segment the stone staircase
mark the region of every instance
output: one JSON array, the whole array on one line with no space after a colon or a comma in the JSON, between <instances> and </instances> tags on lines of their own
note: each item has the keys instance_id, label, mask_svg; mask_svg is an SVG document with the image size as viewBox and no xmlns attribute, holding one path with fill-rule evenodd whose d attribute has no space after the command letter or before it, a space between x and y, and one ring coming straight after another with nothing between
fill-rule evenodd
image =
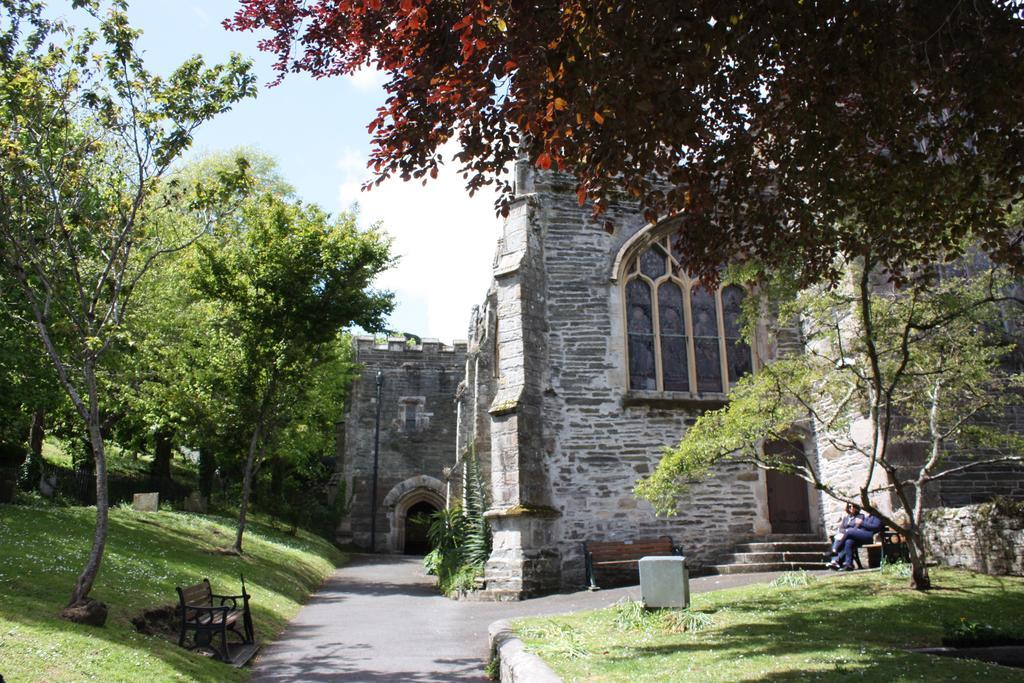
<instances>
[{"instance_id":1,"label":"stone staircase","mask_svg":"<svg viewBox=\"0 0 1024 683\"><path fill-rule=\"evenodd\" d=\"M706 567L708 573L721 575L730 574L800 570L826 570L825 553L830 551L830 543L814 534L773 534L735 545L732 554L725 556L722 564Z\"/></svg>"}]
</instances>

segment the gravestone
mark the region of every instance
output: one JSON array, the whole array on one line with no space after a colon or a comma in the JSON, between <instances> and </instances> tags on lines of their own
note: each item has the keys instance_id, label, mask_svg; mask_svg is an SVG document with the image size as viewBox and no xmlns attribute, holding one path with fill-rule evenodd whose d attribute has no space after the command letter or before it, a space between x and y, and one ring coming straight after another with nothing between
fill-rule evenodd
<instances>
[{"instance_id":1,"label":"gravestone","mask_svg":"<svg viewBox=\"0 0 1024 683\"><path fill-rule=\"evenodd\" d=\"M133 508L135 511L150 512L155 512L159 510L159 492L153 492L151 493L142 493L134 494L133 501Z\"/></svg>"},{"instance_id":2,"label":"gravestone","mask_svg":"<svg viewBox=\"0 0 1024 683\"><path fill-rule=\"evenodd\" d=\"M685 608L689 606L689 597L688 574L684 557L674 556L654 556L641 558L639 564L641 598L645 606L650 609L667 608Z\"/></svg>"},{"instance_id":3,"label":"gravestone","mask_svg":"<svg viewBox=\"0 0 1024 683\"><path fill-rule=\"evenodd\" d=\"M208 502L206 497L201 495L198 491L195 491L186 498L183 505L186 512L205 514L208 508Z\"/></svg>"}]
</instances>

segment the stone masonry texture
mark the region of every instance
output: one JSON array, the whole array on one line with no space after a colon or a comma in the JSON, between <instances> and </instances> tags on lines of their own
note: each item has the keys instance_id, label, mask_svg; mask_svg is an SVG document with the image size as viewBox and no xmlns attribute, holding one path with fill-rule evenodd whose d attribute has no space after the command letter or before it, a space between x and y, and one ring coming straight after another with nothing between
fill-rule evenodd
<instances>
[{"instance_id":1,"label":"stone masonry texture","mask_svg":"<svg viewBox=\"0 0 1024 683\"><path fill-rule=\"evenodd\" d=\"M462 496L462 462L474 452L491 494L487 515L494 535L493 551L485 569L485 598L514 599L584 586L583 542L670 536L682 549L692 574L718 562L737 544L772 532L765 476L758 469L736 464L723 466L689 489L672 517L659 517L632 493L636 481L654 470L666 445L676 444L703 411L723 406L724 396L629 390L620 261L670 225L647 226L629 201L612 203L607 215L615 227L610 233L592 219L589 207L577 203L572 179L553 173L536 174L521 162L516 172L517 195L496 248L491 287L469 318L468 341L446 346L430 339L411 346L401 337L377 345L372 337L356 338L356 359L363 367L351 390L343 437L341 469L352 512L339 531L339 540L369 547L376 373L383 372L376 550L402 552L405 514L417 501L441 506ZM993 466L943 481L925 502L930 506L979 503L998 495L1024 499L1024 471ZM854 489L864 479L865 463L829 450L808 427L799 438L823 478ZM803 348L799 320L787 328L760 331L754 346L755 366ZM810 531L824 538L842 505L809 489L807 498ZM1022 411L1007 409L1005 428L1024 431ZM978 565L961 542L952 552L965 567ZM967 522L951 511L943 528L967 530ZM936 537L935 548L951 540Z\"/></svg>"},{"instance_id":2,"label":"stone masonry texture","mask_svg":"<svg viewBox=\"0 0 1024 683\"><path fill-rule=\"evenodd\" d=\"M1014 515L1001 512L995 504L988 503L955 508L940 508L928 511L925 517L925 540L930 554L941 563L988 574L1002 575L1007 574L1024 575L1024 518L1019 511Z\"/></svg>"},{"instance_id":3,"label":"stone masonry texture","mask_svg":"<svg viewBox=\"0 0 1024 683\"><path fill-rule=\"evenodd\" d=\"M377 497L376 550L384 552L403 552L405 511L417 502L425 502L439 508L445 504L447 495L446 468L451 466L455 458L457 422L456 392L465 372L466 342L456 342L450 347L429 338L414 346L400 336L376 345L374 337L355 338L355 361L361 365L360 374L351 386L344 429L344 452L340 468L349 500L350 513L339 532L339 541L366 548L370 545L370 512L376 415L376 377L379 370L383 374Z\"/></svg>"}]
</instances>

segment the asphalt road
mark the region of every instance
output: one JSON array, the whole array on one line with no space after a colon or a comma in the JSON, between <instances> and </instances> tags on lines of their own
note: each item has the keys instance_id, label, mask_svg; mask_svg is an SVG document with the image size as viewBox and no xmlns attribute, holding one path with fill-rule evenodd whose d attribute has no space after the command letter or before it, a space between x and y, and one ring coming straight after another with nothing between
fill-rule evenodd
<instances>
[{"instance_id":1,"label":"asphalt road","mask_svg":"<svg viewBox=\"0 0 1024 683\"><path fill-rule=\"evenodd\" d=\"M279 639L262 651L255 663L251 683L343 681L377 682L428 681L486 681L483 671L488 655L487 628L495 620L525 616L565 613L605 607L625 597L639 600L639 586L589 592L584 591L510 603L455 601L439 596L433 585L434 579L423 574L420 558L403 556L361 555L334 573L307 603ZM747 574L690 579L691 594L770 580L778 574Z\"/></svg>"}]
</instances>

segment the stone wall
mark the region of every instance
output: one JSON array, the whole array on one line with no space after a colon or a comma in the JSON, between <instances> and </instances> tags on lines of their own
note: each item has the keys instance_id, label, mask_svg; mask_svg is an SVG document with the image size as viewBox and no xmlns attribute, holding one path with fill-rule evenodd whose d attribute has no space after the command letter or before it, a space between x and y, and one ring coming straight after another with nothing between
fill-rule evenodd
<instances>
[{"instance_id":1,"label":"stone wall","mask_svg":"<svg viewBox=\"0 0 1024 683\"><path fill-rule=\"evenodd\" d=\"M622 295L614 270L617 253L645 226L632 205L613 206L609 215L617 228L610 234L591 220L589 207L578 206L569 179L550 173L531 178L512 209L499 243L492 294L496 317L475 332L469 348L485 348L481 336L492 335L498 341L487 428L479 433L491 446L494 503L488 513L495 535L495 549L486 570L487 589L497 597L519 597L559 589L576 589L584 585L583 541L669 536L683 548L692 571L715 562L736 543L770 531L763 475L755 469L736 465L723 467L690 490L673 518L658 518L648 503L636 499L632 491L637 479L653 471L666 445L675 444L704 410L722 406L721 399L706 400L665 392L628 390ZM791 333L783 342L798 343Z\"/></svg>"},{"instance_id":2,"label":"stone wall","mask_svg":"<svg viewBox=\"0 0 1024 683\"><path fill-rule=\"evenodd\" d=\"M683 549L693 572L716 562L738 542L771 532L765 477L759 470L736 465L724 466L689 490L672 518L660 518L632 493L636 481L654 470L665 446L676 444L703 411L724 405L724 397L629 389L623 294L618 280L621 260L646 244L650 231L630 201L613 202L600 224L592 219L590 207L577 204L573 179L556 173L534 173L522 161L516 168L516 195L496 251L493 282L484 304L474 312L465 378L460 389L460 440L490 458L492 502L488 514L494 533L494 549L485 571L487 590L494 598L514 598L583 586L582 542L589 540L614 540L670 535ZM800 436L821 477L841 486L853 497L867 474L867 462L860 456L829 451L827 442L808 425ZM1024 494L1024 483L1018 471L990 469L943 483L944 500L975 501L975 495ZM761 362L804 347L800 326L796 321L789 327L761 330L754 351ZM812 531L824 537L825 528L841 511L843 505L812 490L807 492ZM894 508L887 493L876 502L884 511ZM604 230L605 217L615 228ZM672 229L666 222L653 230Z\"/></svg>"},{"instance_id":3,"label":"stone wall","mask_svg":"<svg viewBox=\"0 0 1024 683\"><path fill-rule=\"evenodd\" d=\"M339 541L366 548L370 546L371 523L370 515L376 411L376 375L381 370L384 380L382 387L376 523L377 551L399 552L403 550L405 513L411 505L422 501L438 507L444 506L448 493L446 474L455 457L457 423L456 390L465 372L466 342L447 346L435 340L424 340L420 345L409 345L403 337L389 339L385 344L377 345L371 336L356 337L355 361L361 365L360 374L350 388L344 431L344 453L340 468L350 500L350 513L339 530Z\"/></svg>"},{"instance_id":4,"label":"stone wall","mask_svg":"<svg viewBox=\"0 0 1024 683\"><path fill-rule=\"evenodd\" d=\"M955 508L939 508L927 512L925 516L925 539L930 555L942 564L994 575L1024 575L1024 508L1019 507L1014 511L993 503Z\"/></svg>"}]
</instances>

